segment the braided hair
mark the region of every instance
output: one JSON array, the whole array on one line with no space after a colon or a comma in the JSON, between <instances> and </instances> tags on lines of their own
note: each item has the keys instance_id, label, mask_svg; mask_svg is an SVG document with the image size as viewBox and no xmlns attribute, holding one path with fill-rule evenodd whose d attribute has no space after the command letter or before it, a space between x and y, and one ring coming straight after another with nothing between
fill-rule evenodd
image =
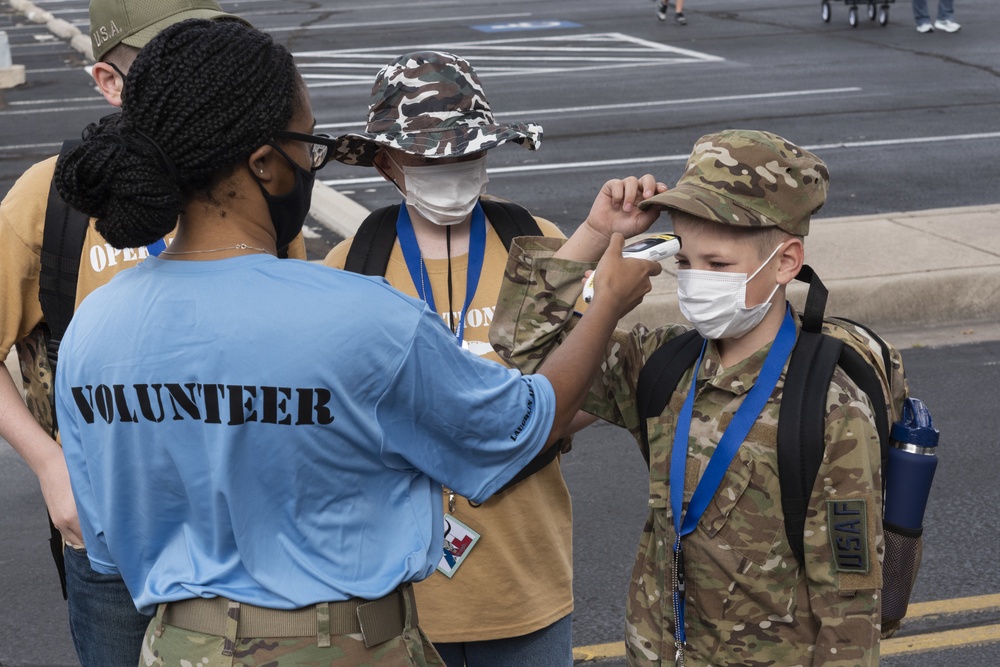
<instances>
[{"instance_id":1,"label":"braided hair","mask_svg":"<svg viewBox=\"0 0 1000 667\"><path fill-rule=\"evenodd\" d=\"M237 22L194 19L169 26L143 48L133 63L124 84L121 111L85 128L82 144L62 157L57 164L54 183L65 201L82 212L97 218L96 229L116 248L136 247L156 242L173 229L187 200L200 196L213 202L212 190L277 131L286 128L301 105L304 88L289 52L266 34Z\"/></svg>"}]
</instances>

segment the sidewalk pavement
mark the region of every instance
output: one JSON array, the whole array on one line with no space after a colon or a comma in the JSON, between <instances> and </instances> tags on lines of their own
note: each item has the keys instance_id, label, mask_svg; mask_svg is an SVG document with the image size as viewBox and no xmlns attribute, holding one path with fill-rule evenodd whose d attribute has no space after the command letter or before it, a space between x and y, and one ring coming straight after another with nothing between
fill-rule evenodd
<instances>
[{"instance_id":1,"label":"sidewalk pavement","mask_svg":"<svg viewBox=\"0 0 1000 667\"><path fill-rule=\"evenodd\" d=\"M805 243L807 264L813 267L829 291L826 313L860 321L878 330L897 330L913 327L936 327L955 323L1000 322L1000 204L837 218L814 218ZM625 326L640 321L649 325L685 321L677 306L676 279L672 262L664 263L664 272L654 280L653 291L622 321ZM315 200L327 204L310 212L312 216L342 236L351 236L367 211L352 201L332 191ZM789 290L789 300L800 310L805 300L806 284L794 283ZM351 209L338 207L338 201L346 199Z\"/></svg>"}]
</instances>

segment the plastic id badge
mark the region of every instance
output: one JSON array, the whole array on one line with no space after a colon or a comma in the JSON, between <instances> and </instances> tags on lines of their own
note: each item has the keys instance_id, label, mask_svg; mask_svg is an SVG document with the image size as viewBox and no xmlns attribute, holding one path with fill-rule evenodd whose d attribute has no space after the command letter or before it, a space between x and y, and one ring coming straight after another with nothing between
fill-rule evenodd
<instances>
[{"instance_id":1,"label":"plastic id badge","mask_svg":"<svg viewBox=\"0 0 1000 667\"><path fill-rule=\"evenodd\" d=\"M453 576L480 538L480 534L473 530L450 514L445 514L444 519L445 532L443 554L436 569L449 578Z\"/></svg>"}]
</instances>

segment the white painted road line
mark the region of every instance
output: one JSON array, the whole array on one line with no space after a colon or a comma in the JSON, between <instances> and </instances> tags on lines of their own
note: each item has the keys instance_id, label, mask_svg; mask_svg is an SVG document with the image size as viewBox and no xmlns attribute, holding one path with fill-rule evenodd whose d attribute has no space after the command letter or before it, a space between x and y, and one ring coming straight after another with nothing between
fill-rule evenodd
<instances>
[{"instance_id":1,"label":"white painted road line","mask_svg":"<svg viewBox=\"0 0 1000 667\"><path fill-rule=\"evenodd\" d=\"M686 161L690 154L681 154L573 162L556 164L523 165L488 169L491 175L537 172L555 172L579 169L599 168L617 166L651 164ZM836 143L802 146L808 151L827 151L839 149L849 149L935 143L953 141L976 141L992 139L1000 139L1000 132L986 133L876 140L866 141L847 141ZM321 181L328 186L350 186L385 182L380 176L360 178L325 180Z\"/></svg>"}]
</instances>

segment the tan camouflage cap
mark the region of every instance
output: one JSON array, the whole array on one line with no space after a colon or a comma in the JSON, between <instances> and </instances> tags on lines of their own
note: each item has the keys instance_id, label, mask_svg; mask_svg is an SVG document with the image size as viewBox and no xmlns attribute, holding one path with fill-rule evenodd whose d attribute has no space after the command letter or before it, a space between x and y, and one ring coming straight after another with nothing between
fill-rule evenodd
<instances>
[{"instance_id":1,"label":"tan camouflage cap","mask_svg":"<svg viewBox=\"0 0 1000 667\"><path fill-rule=\"evenodd\" d=\"M251 25L240 17L223 12L218 2L214 0L91 0L89 8L90 30L94 59L100 61L107 52L121 42L140 49L167 26L189 19L211 19L222 18L238 20L246 24Z\"/></svg>"},{"instance_id":2,"label":"tan camouflage cap","mask_svg":"<svg viewBox=\"0 0 1000 667\"><path fill-rule=\"evenodd\" d=\"M641 202L639 206L644 210L654 205L661 205L723 224L757 227L776 226L791 234L808 235L810 218L825 202L829 181L829 173L825 163L813 154L776 135L767 132L748 130L727 130L699 138L675 188Z\"/></svg>"},{"instance_id":3,"label":"tan camouflage cap","mask_svg":"<svg viewBox=\"0 0 1000 667\"><path fill-rule=\"evenodd\" d=\"M422 51L401 55L379 71L372 90L366 132L350 133L338 137L333 158L347 165L371 166L379 145L395 148L411 154L439 158L468 155L512 141L536 151L541 145L542 127L531 123L497 123L475 71L467 61L453 54L433 51Z\"/></svg>"}]
</instances>

